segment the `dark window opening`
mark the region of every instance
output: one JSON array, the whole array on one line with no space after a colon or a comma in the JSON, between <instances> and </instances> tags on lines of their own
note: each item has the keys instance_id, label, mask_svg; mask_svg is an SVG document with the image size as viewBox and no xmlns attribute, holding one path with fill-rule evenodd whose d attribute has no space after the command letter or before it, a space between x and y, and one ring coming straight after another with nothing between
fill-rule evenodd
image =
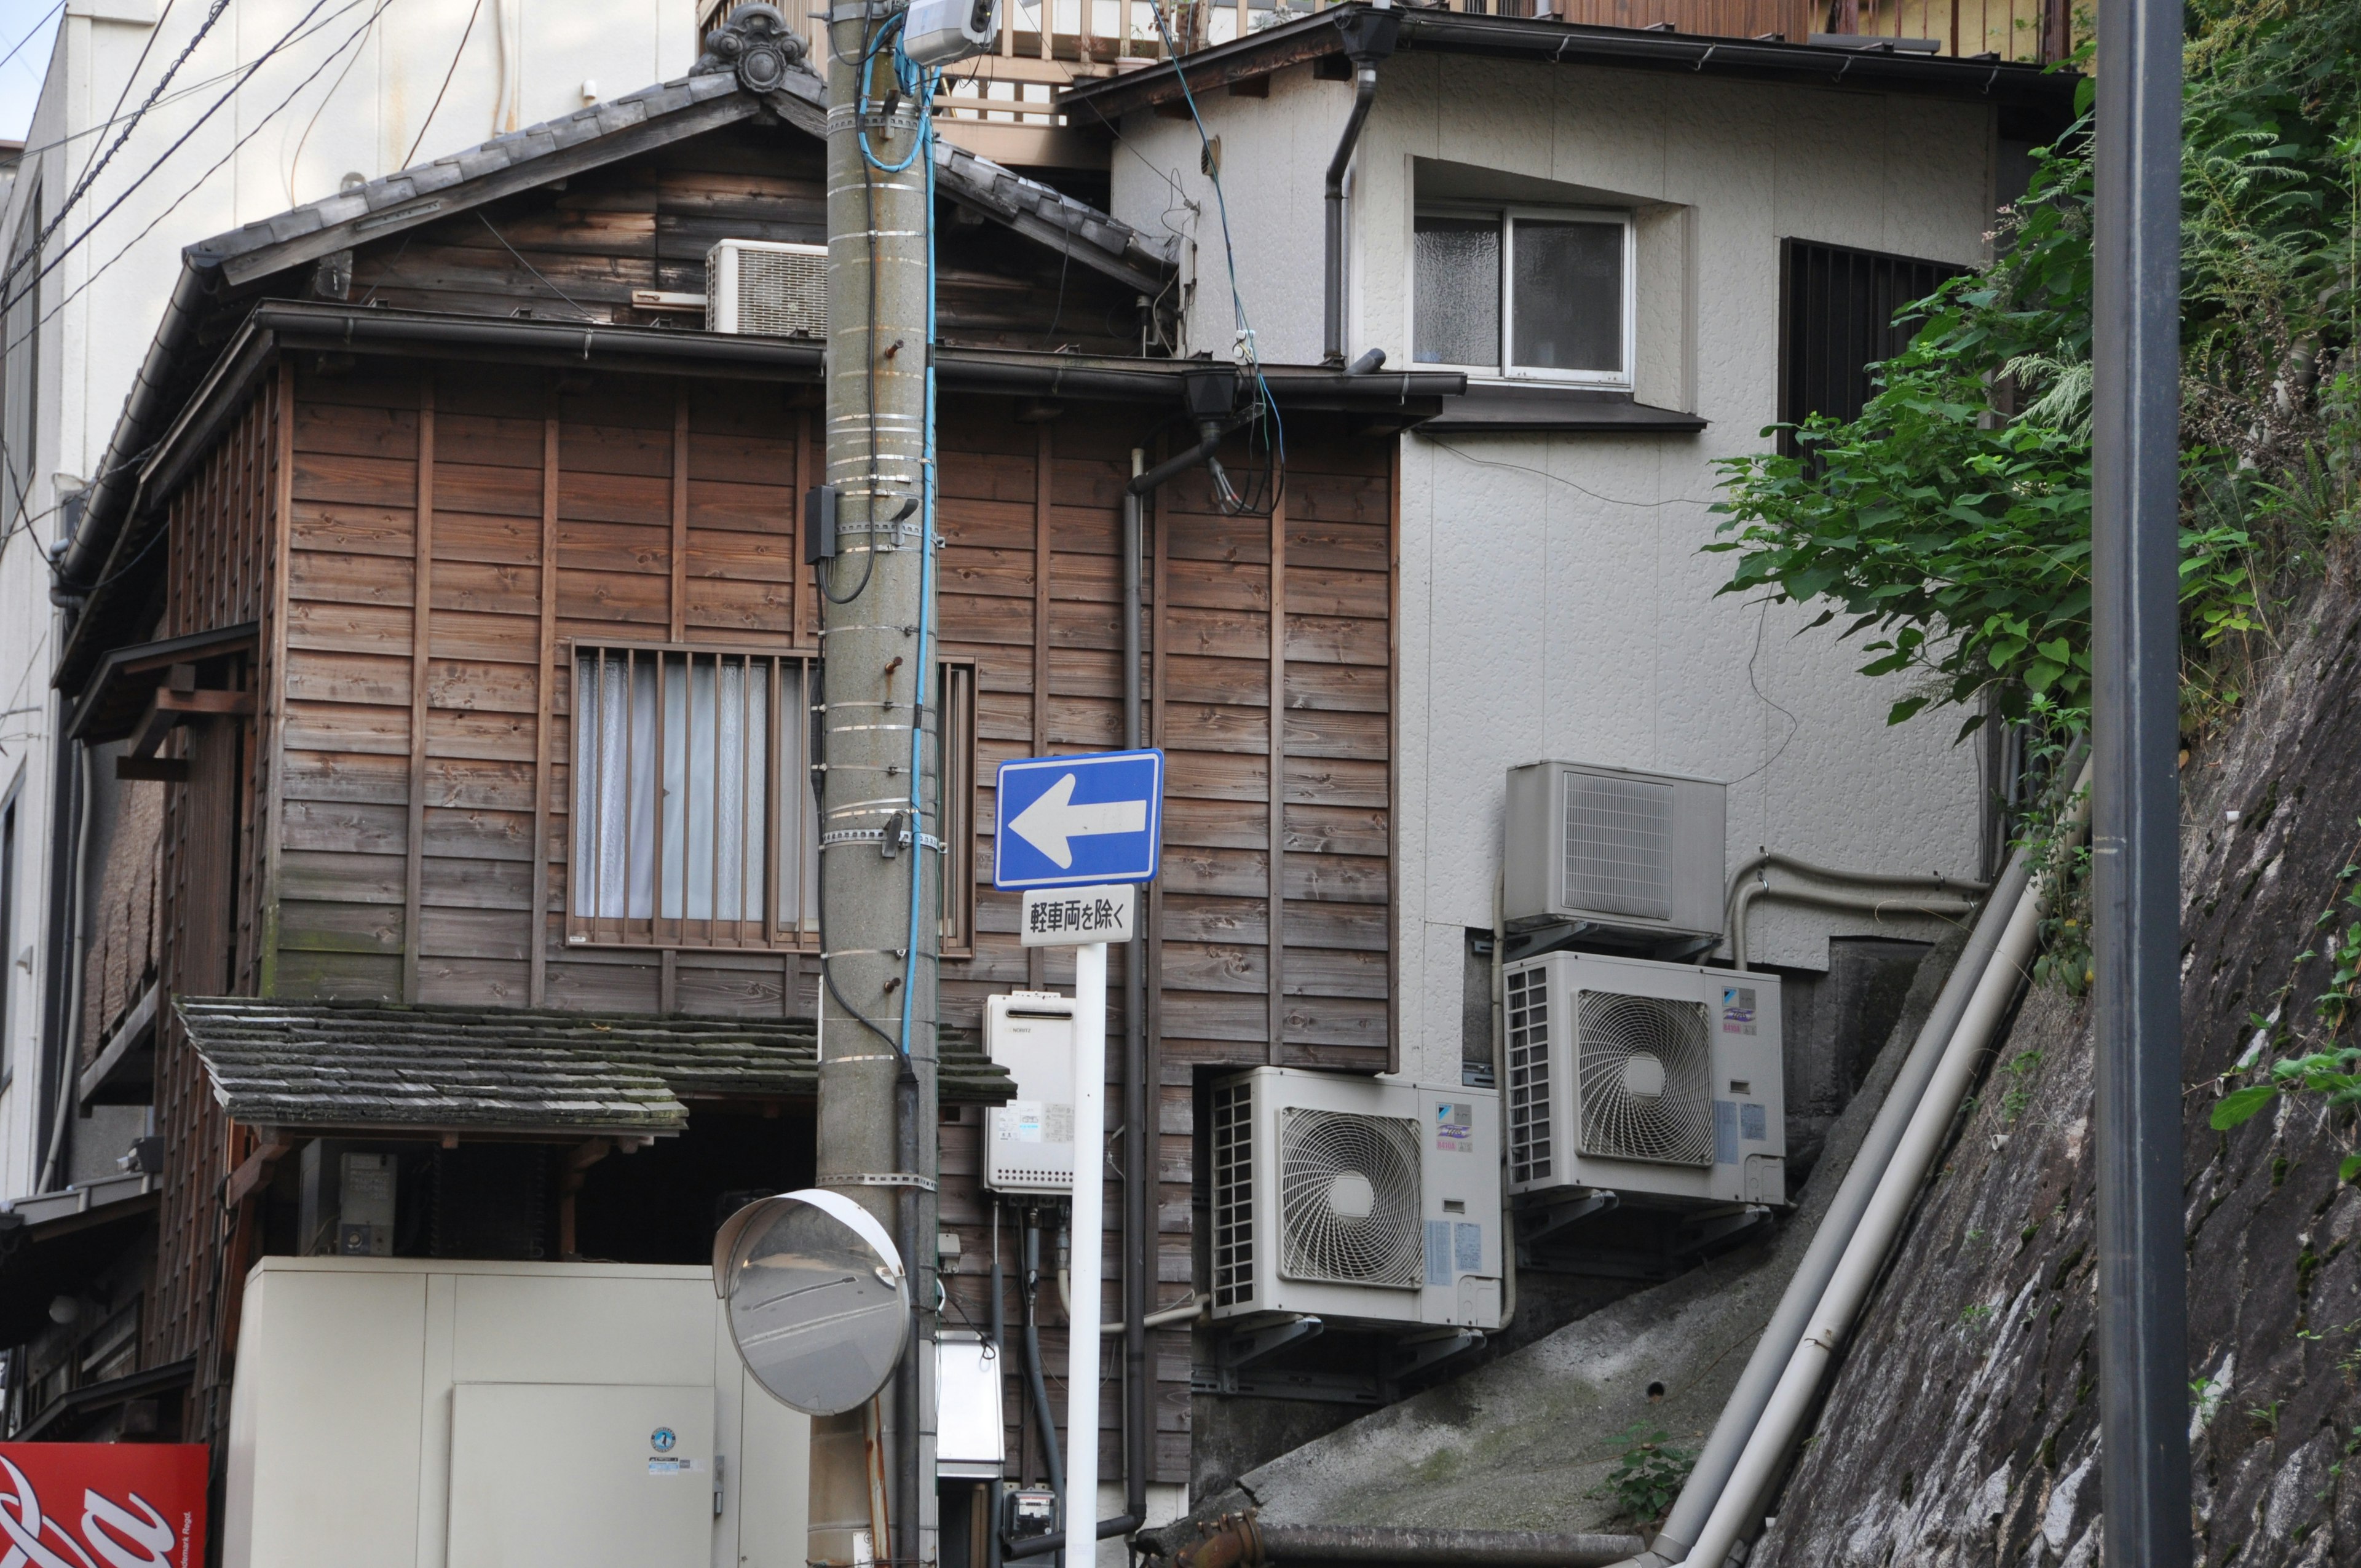
<instances>
[{"instance_id":1,"label":"dark window opening","mask_svg":"<svg viewBox=\"0 0 2361 1568\"><path fill-rule=\"evenodd\" d=\"M1870 367L1899 355L1914 335L1917 323L1896 325L1895 313L1933 293L1944 281L1968 269L1954 265L1791 239L1783 244L1783 262L1779 423L1798 426L1814 413L1846 422L1858 418L1875 389ZM1782 432L1781 451L1793 456L1798 449L1790 433Z\"/></svg>"},{"instance_id":2,"label":"dark window opening","mask_svg":"<svg viewBox=\"0 0 2361 1568\"><path fill-rule=\"evenodd\" d=\"M741 1111L707 1106L693 1112L687 1131L630 1154L610 1153L586 1169L577 1201L577 1251L582 1259L640 1264L705 1264L710 1261L711 1240L722 1218L753 1198L812 1186L816 1179L816 1122L811 1109L789 1107L781 1114L767 1116L752 1106Z\"/></svg>"}]
</instances>

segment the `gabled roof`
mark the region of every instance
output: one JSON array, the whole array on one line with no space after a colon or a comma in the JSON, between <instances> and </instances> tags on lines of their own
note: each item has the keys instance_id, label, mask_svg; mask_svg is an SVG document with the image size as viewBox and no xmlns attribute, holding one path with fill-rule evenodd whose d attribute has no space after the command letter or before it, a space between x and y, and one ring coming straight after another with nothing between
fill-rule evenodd
<instances>
[{"instance_id":1,"label":"gabled roof","mask_svg":"<svg viewBox=\"0 0 2361 1568\"><path fill-rule=\"evenodd\" d=\"M211 363L205 332L227 296L358 244L375 241L726 126L769 118L826 138L826 83L799 63L802 44L796 39L788 63L758 76L709 52L689 76L623 95L291 209L185 247L182 269L86 497L83 521L56 566L59 587L68 592L117 580L146 544L123 526L148 478L147 463ZM1178 238L1153 239L1104 213L967 150L938 141L934 158L938 193L1138 292L1159 296L1178 276ZM106 631L83 616L61 649L55 682L72 690L86 677ZM750 13L766 12L779 32L785 28L774 8L753 4L740 7L725 33Z\"/></svg>"},{"instance_id":2,"label":"gabled roof","mask_svg":"<svg viewBox=\"0 0 2361 1568\"><path fill-rule=\"evenodd\" d=\"M228 1116L247 1125L387 1132L476 1132L515 1136L664 1135L683 1131L689 1113L684 1099L702 1097L807 1098L817 1094L817 1041L810 1021L585 1014L548 1010L179 997L174 1006ZM940 1043L939 1096L945 1102L1000 1102L1011 1092L1007 1075L979 1052L972 1034L946 1030Z\"/></svg>"},{"instance_id":3,"label":"gabled roof","mask_svg":"<svg viewBox=\"0 0 2361 1568\"><path fill-rule=\"evenodd\" d=\"M766 91L754 93L726 70L693 75L618 97L273 215L186 247L188 256L236 288L367 240L375 240L710 130L771 114L818 138L825 139L826 89L821 78L796 66ZM939 193L1143 291L1159 291L1177 264L1177 236L1156 241L1097 209L963 148L938 139L934 147Z\"/></svg>"}]
</instances>

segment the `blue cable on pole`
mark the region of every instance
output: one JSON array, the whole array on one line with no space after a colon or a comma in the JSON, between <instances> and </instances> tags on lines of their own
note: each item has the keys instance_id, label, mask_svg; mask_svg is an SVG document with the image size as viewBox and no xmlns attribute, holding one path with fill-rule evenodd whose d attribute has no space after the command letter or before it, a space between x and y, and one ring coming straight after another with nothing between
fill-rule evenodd
<instances>
[{"instance_id":1,"label":"blue cable on pole","mask_svg":"<svg viewBox=\"0 0 2361 1568\"><path fill-rule=\"evenodd\" d=\"M925 718L931 659L936 482L936 383L932 352L937 334L935 225L935 166L932 148L934 96L939 72L919 73L902 53L897 40L895 48L897 81L906 70L920 89L921 114L917 143L899 169L923 156L925 166L926 234L926 362L920 477L921 587L911 731L910 787L910 895L900 1036L902 1053L908 1058L922 916L924 795L923 755ZM939 715L937 723L939 734L945 731Z\"/></svg>"}]
</instances>

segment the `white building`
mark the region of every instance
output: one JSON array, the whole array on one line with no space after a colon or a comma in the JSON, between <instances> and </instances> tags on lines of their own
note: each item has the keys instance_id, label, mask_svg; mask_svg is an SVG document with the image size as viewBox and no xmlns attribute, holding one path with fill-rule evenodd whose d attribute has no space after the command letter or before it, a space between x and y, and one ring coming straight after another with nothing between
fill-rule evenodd
<instances>
[{"instance_id":1,"label":"white building","mask_svg":"<svg viewBox=\"0 0 2361 1568\"><path fill-rule=\"evenodd\" d=\"M8 269L4 419L5 539L0 549L0 937L8 951L0 984L0 1199L117 1174L115 1162L141 1130L138 1109L103 1110L60 1134L58 1088L86 1036L110 1021L76 1018L75 958L55 934L89 928L96 886L84 887L78 918L54 870L76 854L78 780L62 772L51 742L61 719L48 685L63 612L52 601L51 554L69 540L76 492L91 481L179 275L181 247L389 172L686 71L697 52L691 8L653 0L228 0L200 39L209 7L147 0L70 0L0 225ZM104 846L83 843L80 861L94 881ZM106 824L115 815L94 805L85 818Z\"/></svg>"},{"instance_id":2,"label":"white building","mask_svg":"<svg viewBox=\"0 0 2361 1568\"><path fill-rule=\"evenodd\" d=\"M1844 330L1847 312L1801 288L1808 267L1853 269L1852 317L1881 321L1949 269L1983 262L1995 207L2022 188L2023 144L2062 129L2061 80L2019 66L1379 8L1307 17L1191 58L1194 123L1173 71L1146 71L1069 93L1070 111L1114 127L1113 212L1137 226L1177 228L1194 256L1184 351L1234 352L1231 246L1238 299L1264 358L1286 364L1383 349L1388 368L1466 368L1470 393L1401 438L1398 850L1401 1061L1432 1082L1457 1080L1470 930L1491 927L1506 770L1545 758L1703 777L1728 783L1728 861L1734 872L1763 849L1850 871L1975 879L1989 872L1986 749L1952 743L1960 718L1939 711L1889 728L1886 711L1908 688L1855 673L1869 656L1809 624L1820 610L1718 595L1731 563L1710 554L1720 461L1763 449L1763 427L1831 401L1789 380L1810 374L1799 336ZM1771 900L1756 905L1747 958L1808 975L1829 968L1832 938L1934 936L1935 921ZM1356 58L1376 84L1345 184L1342 344L1323 343L1323 178L1352 117ZM1890 351L1860 330L1848 370Z\"/></svg>"}]
</instances>

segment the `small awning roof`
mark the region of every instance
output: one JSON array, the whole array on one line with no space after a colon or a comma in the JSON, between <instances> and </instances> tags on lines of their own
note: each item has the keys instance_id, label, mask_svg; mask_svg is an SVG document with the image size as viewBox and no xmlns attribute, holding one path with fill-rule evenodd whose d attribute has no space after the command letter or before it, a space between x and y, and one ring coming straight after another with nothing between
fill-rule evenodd
<instances>
[{"instance_id":1,"label":"small awning roof","mask_svg":"<svg viewBox=\"0 0 2361 1568\"><path fill-rule=\"evenodd\" d=\"M591 1014L544 1009L495 1009L277 1001L234 998L176 998L175 1009L208 1071L216 1098L236 1123L276 1128L423 1135L442 1133L527 1137L674 1135L685 1129L691 1100L701 1098L810 1098L817 1093L816 1036L810 1022ZM940 1044L939 1097L946 1102L1002 1103L1014 1091L1007 1075L981 1054L972 1035L946 1031Z\"/></svg>"}]
</instances>

